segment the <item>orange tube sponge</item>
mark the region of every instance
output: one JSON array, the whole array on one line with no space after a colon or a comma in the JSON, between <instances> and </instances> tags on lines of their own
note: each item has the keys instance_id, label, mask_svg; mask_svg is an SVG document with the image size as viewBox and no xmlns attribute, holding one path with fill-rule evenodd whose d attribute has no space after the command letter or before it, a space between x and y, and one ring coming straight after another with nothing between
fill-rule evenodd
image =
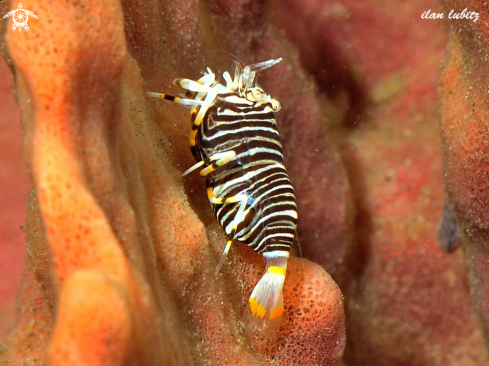
<instances>
[{"instance_id":1,"label":"orange tube sponge","mask_svg":"<svg viewBox=\"0 0 489 366\"><path fill-rule=\"evenodd\" d=\"M76 272L67 279L60 295L56 325L50 349L51 356L49 362L56 365L121 365L127 356L130 336L130 316L124 294L108 278L97 272L80 270Z\"/></svg>"}]
</instances>

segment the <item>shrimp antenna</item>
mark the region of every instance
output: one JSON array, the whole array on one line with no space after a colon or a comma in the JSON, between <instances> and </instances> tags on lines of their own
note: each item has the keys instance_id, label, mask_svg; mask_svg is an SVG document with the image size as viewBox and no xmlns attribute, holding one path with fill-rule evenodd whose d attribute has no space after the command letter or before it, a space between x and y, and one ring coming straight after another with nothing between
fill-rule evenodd
<instances>
[{"instance_id":1,"label":"shrimp antenna","mask_svg":"<svg viewBox=\"0 0 489 366\"><path fill-rule=\"evenodd\" d=\"M273 59L257 63L246 66L251 70L249 71L253 71L256 73L260 72L277 64L281 62L282 60L282 58L276 58L278 59Z\"/></svg>"},{"instance_id":2,"label":"shrimp antenna","mask_svg":"<svg viewBox=\"0 0 489 366\"><path fill-rule=\"evenodd\" d=\"M222 53L232 57L235 62L239 65L241 69L244 67L244 62L239 58L235 55L229 52L222 50L212 50L208 51L205 52L209 53Z\"/></svg>"},{"instance_id":3,"label":"shrimp antenna","mask_svg":"<svg viewBox=\"0 0 489 366\"><path fill-rule=\"evenodd\" d=\"M242 80L246 87L249 88L253 85L257 73L269 68L277 64L282 61L282 58L278 58L276 59L272 59L265 61L245 66L242 73Z\"/></svg>"}]
</instances>

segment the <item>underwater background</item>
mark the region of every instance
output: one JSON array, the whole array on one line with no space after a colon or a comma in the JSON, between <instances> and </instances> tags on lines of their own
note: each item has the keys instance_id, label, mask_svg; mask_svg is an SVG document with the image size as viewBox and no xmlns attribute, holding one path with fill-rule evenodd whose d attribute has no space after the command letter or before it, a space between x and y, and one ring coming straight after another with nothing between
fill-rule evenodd
<instances>
[{"instance_id":1,"label":"underwater background","mask_svg":"<svg viewBox=\"0 0 489 366\"><path fill-rule=\"evenodd\" d=\"M487 341L489 322L489 186L488 90L489 18L487 2L464 0L361 1L293 0L75 1L25 0L22 6L38 16L29 18L29 30L11 30L12 18L0 20L2 52L6 61L0 68L0 363L31 365L231 365L460 366L489 364ZM191 126L186 111L173 104L145 98L145 91L180 93L171 81L181 77L197 79L207 66L218 74L234 69L234 57L248 64L282 56L282 62L257 76L261 87L283 105L276 115L288 169L298 199L300 244L289 264L284 290L285 312L280 329L270 337L251 335L246 325L247 297L264 271L264 258L237 242L217 277L213 273L226 239L209 206L201 177L180 175L194 163L186 140ZM450 12L460 13L464 10L480 13L479 20L447 18ZM0 5L2 16L19 5L5 0ZM443 19L422 19L426 11L444 15Z\"/></svg>"}]
</instances>

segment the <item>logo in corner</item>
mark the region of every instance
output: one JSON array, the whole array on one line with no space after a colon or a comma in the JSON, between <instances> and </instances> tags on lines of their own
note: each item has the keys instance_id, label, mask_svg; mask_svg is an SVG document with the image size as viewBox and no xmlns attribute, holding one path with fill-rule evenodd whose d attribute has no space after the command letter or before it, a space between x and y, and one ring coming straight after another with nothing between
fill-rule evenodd
<instances>
[{"instance_id":1,"label":"logo in corner","mask_svg":"<svg viewBox=\"0 0 489 366\"><path fill-rule=\"evenodd\" d=\"M34 18L38 18L34 13L28 10L24 9L22 4L20 3L19 2L18 8L9 12L3 16L3 20L11 16L13 16L13 21L12 30L14 31L18 28L20 33L23 27L27 32L29 29L29 27L27 23L28 21L29 15L33 16Z\"/></svg>"}]
</instances>

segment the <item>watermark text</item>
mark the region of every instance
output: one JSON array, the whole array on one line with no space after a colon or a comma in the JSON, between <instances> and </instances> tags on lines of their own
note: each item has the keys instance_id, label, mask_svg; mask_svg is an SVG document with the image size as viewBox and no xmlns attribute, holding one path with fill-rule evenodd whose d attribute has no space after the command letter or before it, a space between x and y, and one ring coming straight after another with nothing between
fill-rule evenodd
<instances>
[{"instance_id":1,"label":"watermark text","mask_svg":"<svg viewBox=\"0 0 489 366\"><path fill-rule=\"evenodd\" d=\"M448 14L448 19L464 19L471 20L476 23L479 18L479 13L478 13L474 11L468 11L466 7L465 9L464 9L460 12L458 12L452 9ZM441 13L431 12L431 9L428 10L422 13L421 18L422 19L445 19L445 15L442 11Z\"/></svg>"}]
</instances>

